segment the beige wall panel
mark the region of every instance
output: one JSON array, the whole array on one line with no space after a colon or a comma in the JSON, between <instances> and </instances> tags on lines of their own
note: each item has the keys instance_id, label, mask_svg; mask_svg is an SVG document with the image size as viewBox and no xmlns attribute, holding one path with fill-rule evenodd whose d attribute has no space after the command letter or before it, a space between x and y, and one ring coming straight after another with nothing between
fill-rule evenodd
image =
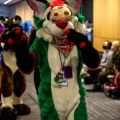
<instances>
[{"instance_id":1,"label":"beige wall panel","mask_svg":"<svg viewBox=\"0 0 120 120\"><path fill-rule=\"evenodd\" d=\"M95 40L94 45L94 46L97 50L102 51L104 50L102 48L104 41L108 40L105 38L94 38L94 42ZM109 39L110 42L111 40L111 42L115 40L119 40L117 39Z\"/></svg>"},{"instance_id":2,"label":"beige wall panel","mask_svg":"<svg viewBox=\"0 0 120 120\"><path fill-rule=\"evenodd\" d=\"M120 39L120 0L119 0L118 5L119 6L118 9L118 31L119 41Z\"/></svg>"},{"instance_id":3,"label":"beige wall panel","mask_svg":"<svg viewBox=\"0 0 120 120\"><path fill-rule=\"evenodd\" d=\"M33 16L33 11L32 10L29 6L26 1L23 1L19 3L12 6L11 7L11 8L15 8L15 11L16 15L22 16L21 17L23 21L28 21L29 20L33 21L32 14Z\"/></svg>"},{"instance_id":4,"label":"beige wall panel","mask_svg":"<svg viewBox=\"0 0 120 120\"><path fill-rule=\"evenodd\" d=\"M120 34L119 36L120 31L120 27L119 23L120 25L119 19L120 21L120 14L119 16L120 10L119 11L120 7L120 0L94 0L94 5L92 6L94 6L93 10L94 12L93 14L94 18L93 18L94 39L93 44L98 50L102 50L102 45L105 40L109 40L111 41L120 39Z\"/></svg>"}]
</instances>

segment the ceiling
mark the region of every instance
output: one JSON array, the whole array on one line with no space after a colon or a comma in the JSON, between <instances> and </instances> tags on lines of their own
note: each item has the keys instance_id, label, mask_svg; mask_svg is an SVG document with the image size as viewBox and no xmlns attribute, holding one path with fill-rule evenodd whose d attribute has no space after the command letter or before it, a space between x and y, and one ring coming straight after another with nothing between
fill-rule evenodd
<instances>
[{"instance_id":1,"label":"ceiling","mask_svg":"<svg viewBox=\"0 0 120 120\"><path fill-rule=\"evenodd\" d=\"M24 0L12 0L10 3L6 4L7 6L15 4L18 2L23 1ZM4 1L5 2L8 0L0 0L0 5L4 5Z\"/></svg>"}]
</instances>

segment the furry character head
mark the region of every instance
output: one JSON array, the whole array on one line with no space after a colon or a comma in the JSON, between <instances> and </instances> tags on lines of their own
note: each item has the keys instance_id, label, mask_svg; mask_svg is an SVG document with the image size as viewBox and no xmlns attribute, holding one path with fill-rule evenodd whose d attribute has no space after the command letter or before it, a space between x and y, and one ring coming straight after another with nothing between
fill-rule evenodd
<instances>
[{"instance_id":1,"label":"furry character head","mask_svg":"<svg viewBox=\"0 0 120 120\"><path fill-rule=\"evenodd\" d=\"M34 12L36 17L39 17L41 19L45 19L45 21L43 23L43 28L39 30L38 29L37 35L38 37L42 37L49 41L52 41L53 39L53 37L57 37L61 39L68 37L64 34L64 32L65 30L70 29L74 29L78 31L78 32L82 32L81 30L81 26L82 26L78 20L78 19L75 15L75 14L79 14L80 10L80 7L82 0L48 0L50 1L44 0L27 0L28 4L30 5Z\"/></svg>"}]
</instances>

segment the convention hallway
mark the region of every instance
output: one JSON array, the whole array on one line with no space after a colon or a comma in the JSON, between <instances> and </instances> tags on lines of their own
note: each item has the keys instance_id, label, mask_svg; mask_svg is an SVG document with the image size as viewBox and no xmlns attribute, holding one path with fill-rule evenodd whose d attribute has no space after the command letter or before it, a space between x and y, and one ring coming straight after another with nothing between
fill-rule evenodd
<instances>
[{"instance_id":1,"label":"convention hallway","mask_svg":"<svg viewBox=\"0 0 120 120\"><path fill-rule=\"evenodd\" d=\"M93 93L89 92L89 94L87 91L86 98L87 105L88 111L88 117L89 119L87 120L120 120L120 100L113 100L109 98L108 98L101 92L97 92ZM36 92L34 87L33 78L33 74L32 74L28 76L27 75L27 80L28 84L27 85L27 89L23 96L23 99L24 103L25 103L30 106L31 110L31 114L27 116L20 116L19 115L18 120L40 120L40 114L38 106L38 100L37 102ZM85 85L85 88L88 89L92 87L91 85Z\"/></svg>"}]
</instances>

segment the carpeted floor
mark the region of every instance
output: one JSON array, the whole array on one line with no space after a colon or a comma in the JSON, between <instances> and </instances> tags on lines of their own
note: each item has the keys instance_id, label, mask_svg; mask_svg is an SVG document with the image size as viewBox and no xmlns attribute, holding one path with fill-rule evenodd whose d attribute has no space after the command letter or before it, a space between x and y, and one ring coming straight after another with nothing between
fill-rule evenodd
<instances>
[{"instance_id":1,"label":"carpeted floor","mask_svg":"<svg viewBox=\"0 0 120 120\"><path fill-rule=\"evenodd\" d=\"M113 100L107 97L101 92L87 92L86 96L86 100L88 112L88 115L89 119L87 120L120 120L120 100ZM27 77L28 81L27 79L28 84L27 85L27 89L23 96L23 99L24 103L25 103L30 106L31 110L31 114L26 116L20 116L19 115L18 120L40 120L40 112L38 107L38 103L36 93L34 86L33 79L33 74L32 74L28 76ZM92 88L92 85L84 85L86 89Z\"/></svg>"}]
</instances>

